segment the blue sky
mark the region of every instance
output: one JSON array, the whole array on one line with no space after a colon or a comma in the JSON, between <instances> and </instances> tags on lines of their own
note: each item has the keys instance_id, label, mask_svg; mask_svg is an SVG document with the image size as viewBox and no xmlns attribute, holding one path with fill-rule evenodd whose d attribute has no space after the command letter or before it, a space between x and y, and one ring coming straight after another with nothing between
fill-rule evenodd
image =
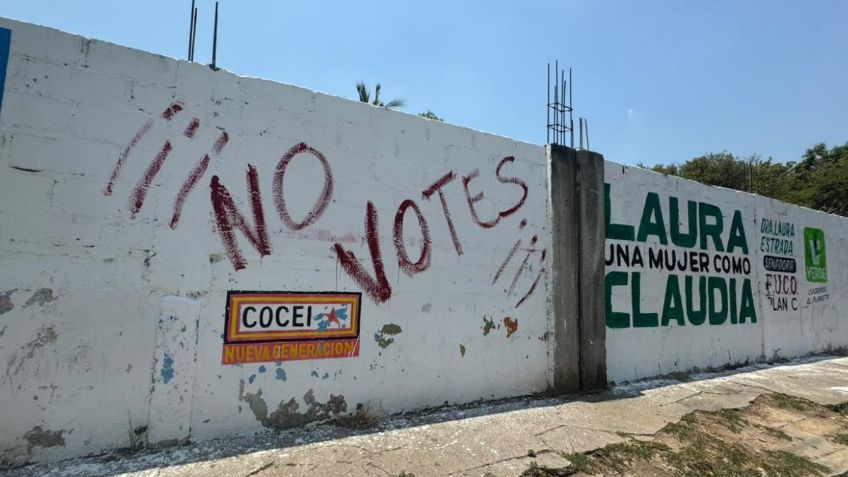
<instances>
[{"instance_id":1,"label":"blue sky","mask_svg":"<svg viewBox=\"0 0 848 477\"><path fill-rule=\"evenodd\" d=\"M611 160L628 164L681 162L706 152L759 153L780 162L797 160L807 147L822 141L831 146L848 142L848 1L835 0L606 1L389 1L314 1L222 0L217 64L231 71L297 85L339 96L354 98L356 81L382 82L384 99L406 98L411 114L431 110L449 122L537 144L545 143L546 62L556 59L574 71L574 103L576 114L589 119L592 147ZM186 55L190 1L38 0L0 0L0 16L36 23L181 59ZM210 62L213 1L197 0L200 9L196 61Z\"/></svg>"}]
</instances>

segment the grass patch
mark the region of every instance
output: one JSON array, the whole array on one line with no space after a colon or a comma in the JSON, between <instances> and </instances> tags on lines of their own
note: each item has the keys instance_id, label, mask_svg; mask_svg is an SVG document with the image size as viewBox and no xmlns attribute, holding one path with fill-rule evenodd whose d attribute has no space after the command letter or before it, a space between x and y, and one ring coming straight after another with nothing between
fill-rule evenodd
<instances>
[{"instance_id":1,"label":"grass patch","mask_svg":"<svg viewBox=\"0 0 848 477\"><path fill-rule=\"evenodd\" d=\"M633 440L629 441L610 445L592 454L599 464L604 467L615 470L617 472L624 472L629 464L637 460L643 460L648 461L658 454L670 451L668 447L663 444L652 442Z\"/></svg>"},{"instance_id":2,"label":"grass patch","mask_svg":"<svg viewBox=\"0 0 848 477\"><path fill-rule=\"evenodd\" d=\"M741 446L723 443L719 440L710 438L703 440L710 443L703 446L696 444L689 445L676 452L666 455L665 460L683 476L690 477L699 477L708 475L719 476L762 477L762 474L753 468L746 468L751 456Z\"/></svg>"},{"instance_id":3,"label":"grass patch","mask_svg":"<svg viewBox=\"0 0 848 477\"><path fill-rule=\"evenodd\" d=\"M662 431L682 441L693 441L697 436L692 423L682 420L680 422L668 424Z\"/></svg>"},{"instance_id":4,"label":"grass patch","mask_svg":"<svg viewBox=\"0 0 848 477\"><path fill-rule=\"evenodd\" d=\"M543 465L539 465L536 461L532 461L527 469L522 473L520 477L563 477L572 475L577 472L573 467L569 467L560 469L550 468Z\"/></svg>"},{"instance_id":5,"label":"grass patch","mask_svg":"<svg viewBox=\"0 0 848 477\"><path fill-rule=\"evenodd\" d=\"M848 434L844 433L839 433L841 434L837 434L832 437L832 441L838 444L848 446Z\"/></svg>"},{"instance_id":6,"label":"grass patch","mask_svg":"<svg viewBox=\"0 0 848 477\"><path fill-rule=\"evenodd\" d=\"M769 475L813 476L819 476L830 472L830 469L825 466L813 462L808 459L789 452L777 450L779 451L766 451L766 454L769 458L762 467Z\"/></svg>"},{"instance_id":7,"label":"grass patch","mask_svg":"<svg viewBox=\"0 0 848 477\"><path fill-rule=\"evenodd\" d=\"M665 431L675 437L684 447L676 452L668 453L664 457L667 462L678 470L685 476L722 475L761 476L758 472L747 472L746 465L751 459L745 448L739 445L726 442L707 434L698 427L699 423L693 412L690 419L681 420L678 424L667 426Z\"/></svg>"},{"instance_id":8,"label":"grass patch","mask_svg":"<svg viewBox=\"0 0 848 477\"><path fill-rule=\"evenodd\" d=\"M591 474L596 472L596 465L589 455L582 453L562 453L561 455L570 462L575 469L583 473Z\"/></svg>"},{"instance_id":9,"label":"grass patch","mask_svg":"<svg viewBox=\"0 0 848 477\"><path fill-rule=\"evenodd\" d=\"M708 413L734 433L740 433L743 426L749 424L742 416L740 411L736 409L723 409L712 413Z\"/></svg>"},{"instance_id":10,"label":"grass patch","mask_svg":"<svg viewBox=\"0 0 848 477\"><path fill-rule=\"evenodd\" d=\"M787 434L782 430L765 426L757 426L765 432L781 440L788 441L793 441L792 437Z\"/></svg>"},{"instance_id":11,"label":"grass patch","mask_svg":"<svg viewBox=\"0 0 848 477\"><path fill-rule=\"evenodd\" d=\"M811 409L810 403L802 399L779 393L775 393L770 396L777 406L781 408L799 411L806 411Z\"/></svg>"}]
</instances>

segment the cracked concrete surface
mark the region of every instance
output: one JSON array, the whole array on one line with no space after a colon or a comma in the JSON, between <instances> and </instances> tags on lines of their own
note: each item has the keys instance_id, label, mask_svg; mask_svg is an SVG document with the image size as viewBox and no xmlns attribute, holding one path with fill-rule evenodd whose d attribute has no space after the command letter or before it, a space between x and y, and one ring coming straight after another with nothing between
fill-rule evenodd
<instances>
[{"instance_id":1,"label":"cracked concrete surface","mask_svg":"<svg viewBox=\"0 0 848 477\"><path fill-rule=\"evenodd\" d=\"M519 399L501 403L449 409L418 416L401 415L383 419L377 428L339 438L338 428L325 424L279 433L242 438L241 446L232 447L238 440L208 441L181 447L121 457L117 454L26 467L10 471L8 476L51 475L122 475L135 477L196 476L305 476L309 475L396 476L405 471L420 476L442 475L461 476L517 476L534 461L554 468L569 464L560 453L585 452L623 441L623 433L646 438L692 411L746 407L761 394L783 393L827 405L848 402L848 358L816 357L773 366L757 365L731 372L694 376L688 381L653 380L620 386L603 393L560 399ZM848 461L845 451L833 449L823 442L820 449L798 449L799 454L811 455L833 464ZM785 422L796 433L806 432L803 422Z\"/></svg>"}]
</instances>

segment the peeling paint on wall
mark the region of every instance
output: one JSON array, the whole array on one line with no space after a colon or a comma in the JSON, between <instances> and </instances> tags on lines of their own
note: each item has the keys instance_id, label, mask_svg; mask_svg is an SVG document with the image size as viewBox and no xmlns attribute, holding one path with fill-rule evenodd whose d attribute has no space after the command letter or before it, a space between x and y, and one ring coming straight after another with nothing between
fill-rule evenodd
<instances>
[{"instance_id":1,"label":"peeling paint on wall","mask_svg":"<svg viewBox=\"0 0 848 477\"><path fill-rule=\"evenodd\" d=\"M483 328L483 336L487 336L490 332L495 326L494 320L493 318L487 319L484 315L483 319L484 323Z\"/></svg>"},{"instance_id":2,"label":"peeling paint on wall","mask_svg":"<svg viewBox=\"0 0 848 477\"><path fill-rule=\"evenodd\" d=\"M57 341L58 336L52 326L47 327L43 326L38 331L36 335L31 341L20 348L15 354L11 356L7 362L5 377L4 381L20 373L25 363L34 358L36 352L44 347Z\"/></svg>"},{"instance_id":3,"label":"peeling paint on wall","mask_svg":"<svg viewBox=\"0 0 848 477\"><path fill-rule=\"evenodd\" d=\"M12 310L15 306L11 299L11 295L17 290L15 289L0 292L0 315L4 314Z\"/></svg>"},{"instance_id":4,"label":"peeling paint on wall","mask_svg":"<svg viewBox=\"0 0 848 477\"><path fill-rule=\"evenodd\" d=\"M167 385L174 375L173 362L173 358L169 354L165 353L164 355L162 368L160 372L163 382Z\"/></svg>"},{"instance_id":5,"label":"peeling paint on wall","mask_svg":"<svg viewBox=\"0 0 848 477\"><path fill-rule=\"evenodd\" d=\"M518 329L518 320L509 317L505 317L503 321L507 331L507 338L511 337Z\"/></svg>"},{"instance_id":6,"label":"peeling paint on wall","mask_svg":"<svg viewBox=\"0 0 848 477\"><path fill-rule=\"evenodd\" d=\"M390 323L383 326L382 329L375 334L375 340L380 347L385 349L394 342L394 338L389 337L394 336L399 334L403 331L399 325L392 323Z\"/></svg>"},{"instance_id":7,"label":"peeling paint on wall","mask_svg":"<svg viewBox=\"0 0 848 477\"><path fill-rule=\"evenodd\" d=\"M247 403L255 417L264 427L276 430L284 430L299 427L311 422L328 420L347 411L347 406L344 396L331 394L326 403L320 403L316 400L312 388L302 397L306 407L305 412L299 413L300 405L294 397L287 401L281 401L278 405L276 410L269 414L267 404L262 397L263 391L259 388L256 393L244 393L245 382L241 380L239 386L239 400Z\"/></svg>"},{"instance_id":8,"label":"peeling paint on wall","mask_svg":"<svg viewBox=\"0 0 848 477\"><path fill-rule=\"evenodd\" d=\"M277 368L275 372L275 379L283 381L287 381L287 378L285 370L281 368Z\"/></svg>"},{"instance_id":9,"label":"peeling paint on wall","mask_svg":"<svg viewBox=\"0 0 848 477\"><path fill-rule=\"evenodd\" d=\"M64 430L54 431L46 430L42 429L42 426L36 426L24 435L24 438L27 442L27 450L28 454L32 453L33 448L38 447L45 448L59 446L65 446L65 441L63 437Z\"/></svg>"},{"instance_id":10,"label":"peeling paint on wall","mask_svg":"<svg viewBox=\"0 0 848 477\"><path fill-rule=\"evenodd\" d=\"M35 304L42 306L56 299L53 295L53 290L48 288L40 288L25 302L24 307L28 307Z\"/></svg>"}]
</instances>

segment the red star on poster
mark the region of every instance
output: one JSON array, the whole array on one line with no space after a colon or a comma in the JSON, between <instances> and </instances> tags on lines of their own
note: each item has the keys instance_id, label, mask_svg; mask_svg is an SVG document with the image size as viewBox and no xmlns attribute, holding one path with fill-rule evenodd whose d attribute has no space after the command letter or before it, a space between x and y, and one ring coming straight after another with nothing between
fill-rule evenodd
<instances>
[{"instance_id":1,"label":"red star on poster","mask_svg":"<svg viewBox=\"0 0 848 477\"><path fill-rule=\"evenodd\" d=\"M331 307L331 311L327 314L327 320L328 325L334 322L335 322L338 327L342 327L336 315L335 309Z\"/></svg>"}]
</instances>

